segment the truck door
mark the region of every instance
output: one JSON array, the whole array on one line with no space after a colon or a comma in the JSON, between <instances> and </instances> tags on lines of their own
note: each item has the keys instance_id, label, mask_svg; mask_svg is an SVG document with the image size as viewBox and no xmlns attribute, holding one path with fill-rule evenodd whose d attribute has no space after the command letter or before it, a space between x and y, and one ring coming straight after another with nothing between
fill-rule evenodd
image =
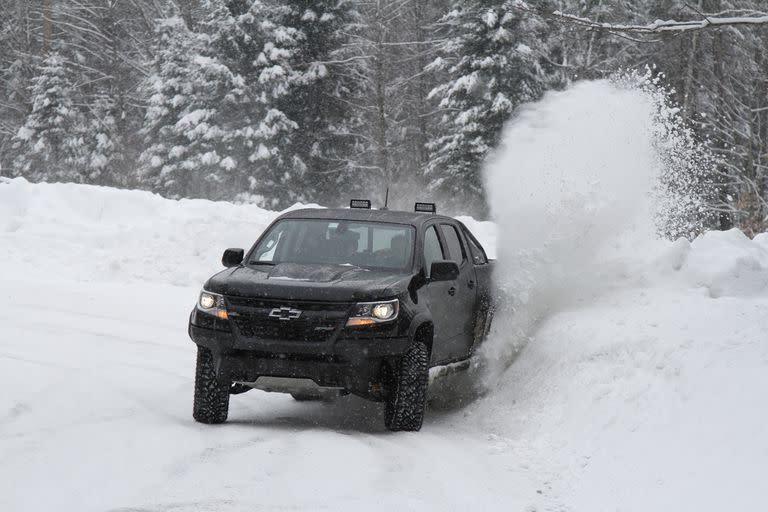
<instances>
[{"instance_id":1,"label":"truck door","mask_svg":"<svg viewBox=\"0 0 768 512\"><path fill-rule=\"evenodd\" d=\"M424 242L424 259L425 271L428 278L432 262L440 260L454 260L459 264L460 272L459 280L427 283L427 297L433 320L435 337L432 355L432 363L444 363L464 358L468 355L472 337L472 326L470 325L474 303L474 282L471 290L467 290L469 276L467 270L472 271L471 265L461 264L462 252L460 239L454 240L457 235L455 228L449 224L433 224L426 228ZM451 247L457 255L456 259L452 256ZM471 305L467 304L471 299Z\"/></svg>"},{"instance_id":2,"label":"truck door","mask_svg":"<svg viewBox=\"0 0 768 512\"><path fill-rule=\"evenodd\" d=\"M474 342L474 326L476 318L476 310L477 291L475 270L459 231L459 227L451 223L440 223L441 234L449 253L449 259L457 263L460 271L459 279L455 282L453 317L456 323L457 336L452 344L452 359L462 359L469 356Z\"/></svg>"}]
</instances>

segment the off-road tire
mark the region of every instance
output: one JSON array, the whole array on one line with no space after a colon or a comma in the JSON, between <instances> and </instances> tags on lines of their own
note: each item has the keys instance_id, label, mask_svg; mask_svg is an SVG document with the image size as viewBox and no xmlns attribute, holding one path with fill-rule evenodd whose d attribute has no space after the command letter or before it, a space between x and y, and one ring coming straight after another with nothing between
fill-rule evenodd
<instances>
[{"instance_id":1,"label":"off-road tire","mask_svg":"<svg viewBox=\"0 0 768 512\"><path fill-rule=\"evenodd\" d=\"M385 427L392 431L418 431L422 427L426 403L428 379L428 369L429 355L427 347L424 343L418 341L413 343L391 370L391 376L385 408Z\"/></svg>"},{"instance_id":2,"label":"off-road tire","mask_svg":"<svg viewBox=\"0 0 768 512\"><path fill-rule=\"evenodd\" d=\"M230 383L221 381L216 377L213 354L207 347L197 346L197 355L193 409L193 418L198 422L208 424L219 424L225 422L228 415Z\"/></svg>"}]
</instances>

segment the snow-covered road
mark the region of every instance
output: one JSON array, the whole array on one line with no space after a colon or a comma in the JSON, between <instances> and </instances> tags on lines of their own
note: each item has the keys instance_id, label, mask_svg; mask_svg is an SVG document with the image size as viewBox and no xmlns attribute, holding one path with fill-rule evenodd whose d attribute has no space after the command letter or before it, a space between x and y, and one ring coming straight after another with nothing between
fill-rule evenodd
<instances>
[{"instance_id":1,"label":"snow-covered road","mask_svg":"<svg viewBox=\"0 0 768 512\"><path fill-rule=\"evenodd\" d=\"M0 357L2 423L0 429L0 509L13 511L146 509L153 510L354 510L383 509L394 505L406 509L478 507L492 510L511 500L522 506L534 499L538 478L521 468L512 450L501 450L485 437L471 434L462 414L432 414L423 433L397 436L384 431L381 408L352 397L330 404L295 403L290 396L253 392L233 398L229 423L222 427L206 427L192 422L190 414L194 351L184 329L189 307L197 289L153 285L53 284L3 279L2 294L9 306L0 315L3 342Z\"/></svg>"},{"instance_id":2,"label":"snow-covered road","mask_svg":"<svg viewBox=\"0 0 768 512\"><path fill-rule=\"evenodd\" d=\"M190 419L195 348L186 335L187 316L205 276L216 268L221 247L248 244L274 214L249 207L194 201L171 202L144 193L68 185L32 185L18 180L0 183L0 437L0 511L61 511L448 510L593 511L760 510L768 501L768 489L760 482L768 463L768 278L767 240L750 241L737 232L711 233L692 243L663 244L631 273L552 312L530 332L531 341L482 398L452 410L430 410L422 432L393 434L384 430L380 406L349 397L330 404L296 403L290 397L254 391L233 397L229 423L203 427ZM492 225L473 226L491 243Z\"/></svg>"}]
</instances>

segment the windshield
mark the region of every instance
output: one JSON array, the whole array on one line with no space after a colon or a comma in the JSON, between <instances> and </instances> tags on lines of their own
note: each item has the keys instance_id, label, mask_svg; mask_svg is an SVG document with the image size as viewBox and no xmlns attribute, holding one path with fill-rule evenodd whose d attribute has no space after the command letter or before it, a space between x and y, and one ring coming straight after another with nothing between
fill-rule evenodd
<instances>
[{"instance_id":1,"label":"windshield","mask_svg":"<svg viewBox=\"0 0 768 512\"><path fill-rule=\"evenodd\" d=\"M412 226L372 222L361 222L327 219L286 219L275 224L263 238L252 253L249 264L256 265L274 265L282 263L349 265L370 268L405 270L412 265L415 231Z\"/></svg>"}]
</instances>

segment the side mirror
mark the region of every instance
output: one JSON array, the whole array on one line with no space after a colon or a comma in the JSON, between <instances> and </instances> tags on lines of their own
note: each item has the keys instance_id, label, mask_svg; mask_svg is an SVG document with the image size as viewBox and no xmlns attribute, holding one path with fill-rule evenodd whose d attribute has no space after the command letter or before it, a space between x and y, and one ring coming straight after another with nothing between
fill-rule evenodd
<instances>
[{"instance_id":1,"label":"side mirror","mask_svg":"<svg viewBox=\"0 0 768 512\"><path fill-rule=\"evenodd\" d=\"M222 259L222 265L229 268L240 265L242 263L244 256L244 250L239 248L230 248L225 250Z\"/></svg>"},{"instance_id":2,"label":"side mirror","mask_svg":"<svg viewBox=\"0 0 768 512\"><path fill-rule=\"evenodd\" d=\"M450 281L458 279L459 275L459 268L456 262L450 261L436 261L432 263L430 271L430 280L434 282L443 281Z\"/></svg>"}]
</instances>

